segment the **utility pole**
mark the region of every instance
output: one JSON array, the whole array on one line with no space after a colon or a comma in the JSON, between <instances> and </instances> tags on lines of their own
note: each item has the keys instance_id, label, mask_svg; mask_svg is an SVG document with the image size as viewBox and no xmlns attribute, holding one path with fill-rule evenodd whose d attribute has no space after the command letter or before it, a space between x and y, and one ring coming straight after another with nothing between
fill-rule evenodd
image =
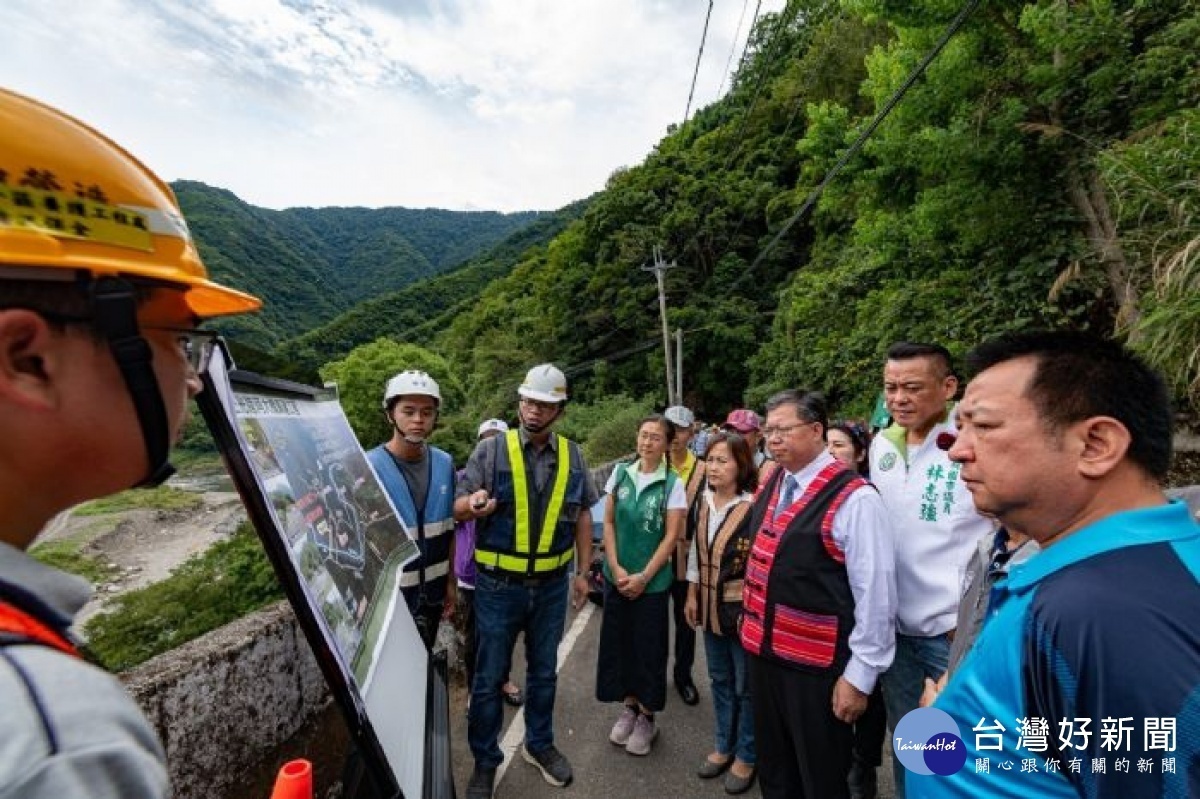
<instances>
[{"instance_id":1,"label":"utility pole","mask_svg":"<svg viewBox=\"0 0 1200 799\"><path fill-rule=\"evenodd\" d=\"M676 346L675 369L676 386L675 395L675 405L683 405L682 399L683 395L683 370L682 366L683 360L683 332L682 328L677 328L675 332Z\"/></svg>"},{"instance_id":2,"label":"utility pole","mask_svg":"<svg viewBox=\"0 0 1200 799\"><path fill-rule=\"evenodd\" d=\"M676 405L673 386L670 344L670 336L668 327L665 296L664 277L665 271L678 265L674 262L668 263L662 260L660 247L655 246L653 250L654 263L650 266L643 266L641 270L655 273L657 283L663 340L667 391L667 405Z\"/></svg>"}]
</instances>

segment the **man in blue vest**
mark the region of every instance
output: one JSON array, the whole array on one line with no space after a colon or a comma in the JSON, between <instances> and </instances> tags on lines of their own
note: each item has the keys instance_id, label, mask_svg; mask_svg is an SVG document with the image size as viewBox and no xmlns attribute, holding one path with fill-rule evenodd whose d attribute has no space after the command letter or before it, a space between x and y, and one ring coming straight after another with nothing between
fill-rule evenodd
<instances>
[{"instance_id":1,"label":"man in blue vest","mask_svg":"<svg viewBox=\"0 0 1200 799\"><path fill-rule=\"evenodd\" d=\"M451 457L444 451L427 443L427 438L435 428L442 398L437 383L426 372L407 370L394 376L387 384L383 400L384 411L393 429L390 440L366 453L407 528L414 534L421 555L405 566L401 576L401 589L426 648L432 648L441 618L454 607L456 583L450 577L450 565L453 561L455 473Z\"/></svg>"},{"instance_id":2,"label":"man in blue vest","mask_svg":"<svg viewBox=\"0 0 1200 799\"><path fill-rule=\"evenodd\" d=\"M471 691L468 737L475 763L466 799L492 799L496 770L504 759L498 743L503 719L501 688L506 679L517 634L524 632L527 667L525 712L526 736L521 755L552 785L563 788L574 779L570 764L554 745L553 718L557 672L557 648L562 636L569 591L577 608L587 597L586 565L591 563L592 539L590 508L599 499L579 446L550 430L563 414L568 395L565 375L550 363L531 368L518 391L520 428L479 442L470 458L457 492L456 511L477 519L475 604L477 637L476 669ZM575 552L578 565L573 585L569 585L568 571Z\"/></svg>"},{"instance_id":3,"label":"man in blue vest","mask_svg":"<svg viewBox=\"0 0 1200 799\"><path fill-rule=\"evenodd\" d=\"M908 794L919 799L950 797L1200 797L1200 529L1182 502L1168 502L1160 488L1172 461L1172 420L1168 391L1161 377L1117 343L1074 332L1033 332L1004 336L979 346L967 360L974 375L958 408L958 435L949 452L980 511L1029 536L1043 549L992 586L987 619L977 641L934 704L955 722L966 753L962 767L949 775L908 773Z\"/></svg>"}]
</instances>

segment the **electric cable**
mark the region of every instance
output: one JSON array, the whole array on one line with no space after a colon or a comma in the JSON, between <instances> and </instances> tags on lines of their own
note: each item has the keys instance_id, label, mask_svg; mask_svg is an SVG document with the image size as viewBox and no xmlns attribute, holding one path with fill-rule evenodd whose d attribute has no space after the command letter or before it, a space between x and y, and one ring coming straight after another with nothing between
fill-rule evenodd
<instances>
[{"instance_id":1,"label":"electric cable","mask_svg":"<svg viewBox=\"0 0 1200 799\"><path fill-rule=\"evenodd\" d=\"M742 25L749 0L743 0L743 5L731 43L729 54L716 97L713 101L719 100L724 90L725 81L729 77L732 60L735 51L736 51ZM757 18L758 10L761 5L761 0L758 0L755 12L755 21ZM752 21L750 30L752 31L753 27L753 21ZM749 32L747 38L747 45L749 41ZM743 58L745 50L743 47Z\"/></svg>"},{"instance_id":2,"label":"electric cable","mask_svg":"<svg viewBox=\"0 0 1200 799\"><path fill-rule=\"evenodd\" d=\"M928 52L919 65L913 70L847 150L842 155L800 207L767 244L742 275L729 286L730 291L747 279L764 258L817 201L825 189L888 116L895 107L959 30L970 15L981 4L982 0L968 0L948 26L932 50Z\"/></svg>"},{"instance_id":3,"label":"electric cable","mask_svg":"<svg viewBox=\"0 0 1200 799\"><path fill-rule=\"evenodd\" d=\"M685 113L682 124L686 124L690 114L690 109L694 94L700 65L706 41L714 0L709 0L707 12L693 75L691 86L688 97Z\"/></svg>"}]
</instances>

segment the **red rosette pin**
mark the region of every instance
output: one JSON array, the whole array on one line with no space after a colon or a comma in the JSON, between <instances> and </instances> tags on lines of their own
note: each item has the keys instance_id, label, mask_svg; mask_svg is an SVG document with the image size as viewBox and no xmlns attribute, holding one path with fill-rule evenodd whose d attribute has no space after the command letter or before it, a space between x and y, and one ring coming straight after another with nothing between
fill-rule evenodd
<instances>
[{"instance_id":1,"label":"red rosette pin","mask_svg":"<svg viewBox=\"0 0 1200 799\"><path fill-rule=\"evenodd\" d=\"M953 433L949 432L941 432L936 439L936 446L943 451L949 451L957 440L957 436Z\"/></svg>"}]
</instances>

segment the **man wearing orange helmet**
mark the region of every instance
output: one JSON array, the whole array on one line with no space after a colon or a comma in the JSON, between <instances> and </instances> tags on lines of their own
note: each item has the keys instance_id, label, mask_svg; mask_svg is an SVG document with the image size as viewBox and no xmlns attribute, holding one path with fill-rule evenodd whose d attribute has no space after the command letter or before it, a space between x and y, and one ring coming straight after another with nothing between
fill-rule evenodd
<instances>
[{"instance_id":1,"label":"man wearing orange helmet","mask_svg":"<svg viewBox=\"0 0 1200 799\"><path fill-rule=\"evenodd\" d=\"M39 564L24 553L51 517L78 503L138 485L157 485L170 476L169 449L180 433L216 336L195 327L202 318L252 311L262 305L256 298L209 281L169 187L120 147L83 123L32 100L0 89L0 505L7 515L0 531L0 697L5 735L0 740L0 795L28 797L156 797L168 794L165 758L154 733L117 680L79 658L68 629L91 591L85 581Z\"/></svg>"}]
</instances>

